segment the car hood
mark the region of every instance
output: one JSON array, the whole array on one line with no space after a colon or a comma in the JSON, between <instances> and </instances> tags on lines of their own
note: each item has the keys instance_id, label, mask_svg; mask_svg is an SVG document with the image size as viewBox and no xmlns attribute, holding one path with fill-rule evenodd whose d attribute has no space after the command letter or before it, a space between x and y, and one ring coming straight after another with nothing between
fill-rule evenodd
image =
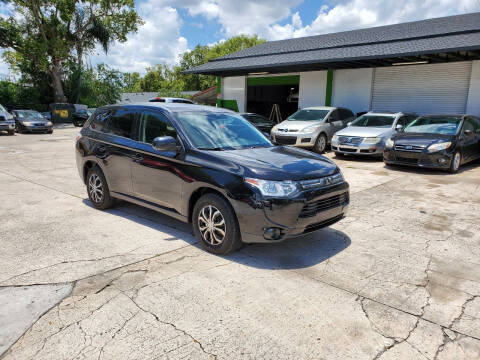
<instances>
[{"instance_id":1,"label":"car hood","mask_svg":"<svg viewBox=\"0 0 480 360\"><path fill-rule=\"evenodd\" d=\"M275 146L276 147L221 151L215 152L215 156L230 164L230 171L244 177L250 177L269 180L294 180L311 179L329 175L336 173L338 168L332 161L320 155L301 149L291 147Z\"/></svg>"},{"instance_id":2,"label":"car hood","mask_svg":"<svg viewBox=\"0 0 480 360\"><path fill-rule=\"evenodd\" d=\"M286 120L277 125L277 129L300 130L301 130L309 126L322 124L322 122L317 120L309 121L290 121Z\"/></svg>"},{"instance_id":3,"label":"car hood","mask_svg":"<svg viewBox=\"0 0 480 360\"><path fill-rule=\"evenodd\" d=\"M341 136L367 137L377 137L385 134L385 137L393 131L393 128L371 127L365 127L351 126L341 130L336 133L336 135Z\"/></svg>"},{"instance_id":4,"label":"car hood","mask_svg":"<svg viewBox=\"0 0 480 360\"><path fill-rule=\"evenodd\" d=\"M431 134L425 133L400 133L394 137L395 144L402 145L420 146L427 147L434 143L440 142L453 141L456 137L453 135Z\"/></svg>"}]
</instances>

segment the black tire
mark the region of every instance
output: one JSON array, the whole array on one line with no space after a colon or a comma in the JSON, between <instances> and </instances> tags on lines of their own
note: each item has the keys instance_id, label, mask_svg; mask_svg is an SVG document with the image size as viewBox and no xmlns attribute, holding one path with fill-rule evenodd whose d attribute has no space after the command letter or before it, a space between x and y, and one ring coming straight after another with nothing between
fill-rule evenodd
<instances>
[{"instance_id":1,"label":"black tire","mask_svg":"<svg viewBox=\"0 0 480 360\"><path fill-rule=\"evenodd\" d=\"M461 153L457 151L452 158L450 166L448 170L451 173L456 173L459 169L461 164L462 156L461 158Z\"/></svg>"},{"instance_id":2,"label":"black tire","mask_svg":"<svg viewBox=\"0 0 480 360\"><path fill-rule=\"evenodd\" d=\"M321 133L317 138L314 146L314 150L315 152L320 154L324 153L327 147L327 138L325 134Z\"/></svg>"},{"instance_id":3,"label":"black tire","mask_svg":"<svg viewBox=\"0 0 480 360\"><path fill-rule=\"evenodd\" d=\"M47 130L47 134L52 134L53 132L53 130L49 130L48 132Z\"/></svg>"},{"instance_id":4,"label":"black tire","mask_svg":"<svg viewBox=\"0 0 480 360\"><path fill-rule=\"evenodd\" d=\"M242 244L240 232L236 215L230 204L222 197L216 194L209 193L201 197L196 203L193 210L192 221L195 235L204 249L212 254L224 255L241 248ZM205 208L205 212L208 218L208 208L218 210L224 221L224 226L219 228L224 230L224 235L220 243L214 244L217 235L221 235L221 233L217 233L212 237L212 231L206 230L203 232L207 235L203 236L200 226L203 220L198 218L201 218L201 213ZM219 217L209 216L213 223L215 223L215 218L219 219ZM209 237L214 241L209 241ZM213 214L217 213L213 210ZM219 229L217 226L215 229Z\"/></svg>"},{"instance_id":5,"label":"black tire","mask_svg":"<svg viewBox=\"0 0 480 360\"><path fill-rule=\"evenodd\" d=\"M8 135L11 136L15 134L15 131L13 130L8 130Z\"/></svg>"},{"instance_id":6,"label":"black tire","mask_svg":"<svg viewBox=\"0 0 480 360\"><path fill-rule=\"evenodd\" d=\"M103 210L107 209L113 206L115 200L110 194L107 182L103 173L98 166L94 166L93 168L88 171L86 181L87 190L88 196L92 204L96 209ZM101 186L101 190L102 196L99 196L99 192L95 191L91 189L93 183L96 184L96 190Z\"/></svg>"}]
</instances>

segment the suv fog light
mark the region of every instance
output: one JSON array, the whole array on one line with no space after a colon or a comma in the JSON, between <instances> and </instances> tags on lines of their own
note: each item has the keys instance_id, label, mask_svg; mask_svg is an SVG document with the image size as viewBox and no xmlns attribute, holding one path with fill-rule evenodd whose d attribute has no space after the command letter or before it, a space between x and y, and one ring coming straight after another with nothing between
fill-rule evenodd
<instances>
[{"instance_id":1,"label":"suv fog light","mask_svg":"<svg viewBox=\"0 0 480 360\"><path fill-rule=\"evenodd\" d=\"M446 163L447 160L444 158L440 158L439 157L438 162L442 164Z\"/></svg>"},{"instance_id":2,"label":"suv fog light","mask_svg":"<svg viewBox=\"0 0 480 360\"><path fill-rule=\"evenodd\" d=\"M278 240L283 236L280 228L268 228L264 230L264 238L267 240Z\"/></svg>"},{"instance_id":3,"label":"suv fog light","mask_svg":"<svg viewBox=\"0 0 480 360\"><path fill-rule=\"evenodd\" d=\"M309 143L311 140L311 138L303 138L302 140L301 138L301 143Z\"/></svg>"}]
</instances>

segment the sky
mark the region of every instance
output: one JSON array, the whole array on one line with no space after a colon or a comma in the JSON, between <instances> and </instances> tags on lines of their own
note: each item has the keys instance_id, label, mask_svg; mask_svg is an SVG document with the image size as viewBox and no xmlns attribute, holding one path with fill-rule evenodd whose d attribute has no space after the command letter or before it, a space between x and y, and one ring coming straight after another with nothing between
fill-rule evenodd
<instances>
[{"instance_id":1,"label":"sky","mask_svg":"<svg viewBox=\"0 0 480 360\"><path fill-rule=\"evenodd\" d=\"M147 67L160 63L175 64L181 54L192 49L198 44L211 45L240 34L254 34L271 41L391 24L437 17L480 11L480 0L340 0L336 1L320 0L137 0L135 5L144 22L137 33L130 34L126 43L114 43L107 54L97 51L89 55L87 62L94 65L102 62L121 71L145 73ZM11 7L0 3L0 16L5 17L11 15ZM9 74L9 70L5 62L0 59L0 76Z\"/></svg>"}]
</instances>

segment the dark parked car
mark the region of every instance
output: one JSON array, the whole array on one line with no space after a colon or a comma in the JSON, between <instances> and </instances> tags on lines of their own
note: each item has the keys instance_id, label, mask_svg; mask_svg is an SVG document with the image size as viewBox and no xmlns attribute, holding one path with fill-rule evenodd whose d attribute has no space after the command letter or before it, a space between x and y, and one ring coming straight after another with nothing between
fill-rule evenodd
<instances>
[{"instance_id":1,"label":"dark parked car","mask_svg":"<svg viewBox=\"0 0 480 360\"><path fill-rule=\"evenodd\" d=\"M272 128L274 125L272 121L271 121L267 118L261 115L253 113L241 113L240 115L251 123L258 129L268 137L270 137L270 133Z\"/></svg>"},{"instance_id":2,"label":"dark parked car","mask_svg":"<svg viewBox=\"0 0 480 360\"><path fill-rule=\"evenodd\" d=\"M83 126L87 119L94 113L96 109L94 108L89 108L87 109L80 109L76 111L76 112L72 114L72 121L73 125L79 127Z\"/></svg>"},{"instance_id":3,"label":"dark parked car","mask_svg":"<svg viewBox=\"0 0 480 360\"><path fill-rule=\"evenodd\" d=\"M480 158L480 118L468 115L425 115L413 121L400 133L387 141L384 153L384 163L389 164L399 164L442 169L456 172L462 164Z\"/></svg>"},{"instance_id":4,"label":"dark parked car","mask_svg":"<svg viewBox=\"0 0 480 360\"><path fill-rule=\"evenodd\" d=\"M15 124L16 131L20 133L26 132L39 133L53 133L53 125L51 121L46 120L42 114L37 111L33 110L13 110L12 115L14 116Z\"/></svg>"},{"instance_id":5,"label":"dark parked car","mask_svg":"<svg viewBox=\"0 0 480 360\"><path fill-rule=\"evenodd\" d=\"M239 248L243 242L274 242L312 232L336 222L344 217L349 203L349 186L336 165L327 158L301 149L273 145L251 124L235 113L225 109L197 105L157 103L117 106L99 108L83 128L76 144L76 157L79 174L86 185L89 198L95 208L105 209L113 205L115 198L126 200L169 215L179 220L192 223L195 234L204 248L212 253L224 254Z\"/></svg>"},{"instance_id":6,"label":"dark parked car","mask_svg":"<svg viewBox=\"0 0 480 360\"><path fill-rule=\"evenodd\" d=\"M15 123L12 115L1 105L0 106L0 132L3 131L7 132L8 135L14 135L15 127Z\"/></svg>"},{"instance_id":7,"label":"dark parked car","mask_svg":"<svg viewBox=\"0 0 480 360\"><path fill-rule=\"evenodd\" d=\"M53 120L51 118L51 112L47 111L49 112L41 112L42 116L47 120L49 121Z\"/></svg>"}]
</instances>

